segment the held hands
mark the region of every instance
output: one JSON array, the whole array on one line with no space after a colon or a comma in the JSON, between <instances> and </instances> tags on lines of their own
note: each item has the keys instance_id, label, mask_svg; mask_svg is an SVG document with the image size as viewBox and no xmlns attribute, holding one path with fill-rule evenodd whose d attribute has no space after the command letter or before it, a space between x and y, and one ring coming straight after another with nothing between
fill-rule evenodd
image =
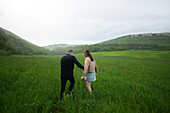
<instances>
[{"instance_id":1,"label":"held hands","mask_svg":"<svg viewBox=\"0 0 170 113\"><path fill-rule=\"evenodd\" d=\"M86 76L82 76L81 79L81 80L85 80L86 78Z\"/></svg>"},{"instance_id":2,"label":"held hands","mask_svg":"<svg viewBox=\"0 0 170 113\"><path fill-rule=\"evenodd\" d=\"M85 80L86 78L86 73L83 72L83 77L82 75L81 80Z\"/></svg>"},{"instance_id":3,"label":"held hands","mask_svg":"<svg viewBox=\"0 0 170 113\"><path fill-rule=\"evenodd\" d=\"M83 80L84 79L82 75L81 80Z\"/></svg>"}]
</instances>

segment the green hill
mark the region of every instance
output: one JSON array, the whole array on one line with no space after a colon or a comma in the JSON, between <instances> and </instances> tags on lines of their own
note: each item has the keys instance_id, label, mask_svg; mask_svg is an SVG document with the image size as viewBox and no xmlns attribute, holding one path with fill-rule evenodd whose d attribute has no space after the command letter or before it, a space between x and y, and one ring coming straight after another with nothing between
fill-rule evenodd
<instances>
[{"instance_id":1,"label":"green hill","mask_svg":"<svg viewBox=\"0 0 170 113\"><path fill-rule=\"evenodd\" d=\"M74 45L62 44L58 44L41 47L35 45L23 39L11 32L4 29L0 27L0 55L37 55L56 54L64 54L66 53L68 49L73 49L75 53L79 53L82 52L87 49L93 52L102 51L111 51L130 50L170 50L170 33L152 33L144 34L130 35L124 36L114 39L95 44L91 45Z\"/></svg>"},{"instance_id":2,"label":"green hill","mask_svg":"<svg viewBox=\"0 0 170 113\"><path fill-rule=\"evenodd\" d=\"M159 46L169 46L170 48L170 33L147 33L149 34L144 34L130 35L124 36L114 39L106 41L99 43L100 44L155 44Z\"/></svg>"},{"instance_id":3,"label":"green hill","mask_svg":"<svg viewBox=\"0 0 170 113\"><path fill-rule=\"evenodd\" d=\"M52 48L53 46L53 51L58 54L62 54L66 53L68 49L73 49L75 53L80 53L87 49L91 51L91 52L104 51L113 51L130 50L160 50L158 51L165 50L170 50L170 33L146 33L148 34L144 34L130 35L124 36L114 39L110 40L95 44L89 45L84 45L70 46L63 44L65 45L59 45L47 46Z\"/></svg>"},{"instance_id":4,"label":"green hill","mask_svg":"<svg viewBox=\"0 0 170 113\"><path fill-rule=\"evenodd\" d=\"M11 32L0 27L0 55L43 55L52 53L48 50L42 47L37 46L23 39Z\"/></svg>"},{"instance_id":5,"label":"green hill","mask_svg":"<svg viewBox=\"0 0 170 113\"><path fill-rule=\"evenodd\" d=\"M85 50L86 49L88 49L93 52L102 51L112 51L129 50L170 50L170 33L146 33L148 34L144 34L130 35L124 36L114 39L110 40L95 44L91 45L85 45L73 47L73 49L77 52L81 52Z\"/></svg>"}]
</instances>

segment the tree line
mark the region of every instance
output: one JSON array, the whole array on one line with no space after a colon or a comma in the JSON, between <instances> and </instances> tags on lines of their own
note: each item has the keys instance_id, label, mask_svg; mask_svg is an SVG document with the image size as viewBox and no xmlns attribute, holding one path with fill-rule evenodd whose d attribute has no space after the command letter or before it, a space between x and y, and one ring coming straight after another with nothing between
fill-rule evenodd
<instances>
[{"instance_id":1,"label":"tree line","mask_svg":"<svg viewBox=\"0 0 170 113\"><path fill-rule=\"evenodd\" d=\"M91 51L92 52L107 51L116 51L131 50L170 50L170 48L166 46L162 46L154 44L96 44L92 45L84 45L72 47L65 47L67 48L58 47L54 48L53 53L56 54L60 55L62 54L66 54L67 50L69 49L73 49L74 51L74 53L81 53L85 50L87 49Z\"/></svg>"}]
</instances>

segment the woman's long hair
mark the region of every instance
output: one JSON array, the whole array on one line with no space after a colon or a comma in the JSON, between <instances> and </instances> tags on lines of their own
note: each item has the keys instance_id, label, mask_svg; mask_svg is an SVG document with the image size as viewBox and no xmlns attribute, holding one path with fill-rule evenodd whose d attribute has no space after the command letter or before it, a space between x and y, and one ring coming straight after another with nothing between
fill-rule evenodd
<instances>
[{"instance_id":1,"label":"woman's long hair","mask_svg":"<svg viewBox=\"0 0 170 113\"><path fill-rule=\"evenodd\" d=\"M89 58L90 56L91 61L94 61L94 59L90 53L90 51L89 50L85 50L84 52Z\"/></svg>"}]
</instances>

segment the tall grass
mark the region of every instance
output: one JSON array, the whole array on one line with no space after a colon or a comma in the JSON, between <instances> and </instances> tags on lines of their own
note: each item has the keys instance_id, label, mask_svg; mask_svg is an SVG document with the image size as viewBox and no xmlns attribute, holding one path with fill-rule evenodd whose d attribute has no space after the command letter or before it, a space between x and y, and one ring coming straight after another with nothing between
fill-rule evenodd
<instances>
[{"instance_id":1,"label":"tall grass","mask_svg":"<svg viewBox=\"0 0 170 113\"><path fill-rule=\"evenodd\" d=\"M161 113L159 112L167 113L169 112L170 100L169 93L170 95L170 62L170 51L162 51L158 52L150 51L129 51L123 52L108 52L92 53L97 63L99 72L97 76L97 81L92 83L94 90L92 95L90 95L87 89L80 79L82 75L82 70L76 67L74 71L75 83L71 96L65 95L62 102L59 101L60 87L60 62L61 56L20 56L0 57L0 112L4 113L19 112L45 112L57 112L55 113L66 112L73 113L78 112L82 113L87 112L110 112L135 113L139 112L148 113L148 112L155 113ZM82 53L75 55L80 62L84 65L84 57ZM68 80L65 93L67 92L70 84Z\"/></svg>"}]
</instances>

